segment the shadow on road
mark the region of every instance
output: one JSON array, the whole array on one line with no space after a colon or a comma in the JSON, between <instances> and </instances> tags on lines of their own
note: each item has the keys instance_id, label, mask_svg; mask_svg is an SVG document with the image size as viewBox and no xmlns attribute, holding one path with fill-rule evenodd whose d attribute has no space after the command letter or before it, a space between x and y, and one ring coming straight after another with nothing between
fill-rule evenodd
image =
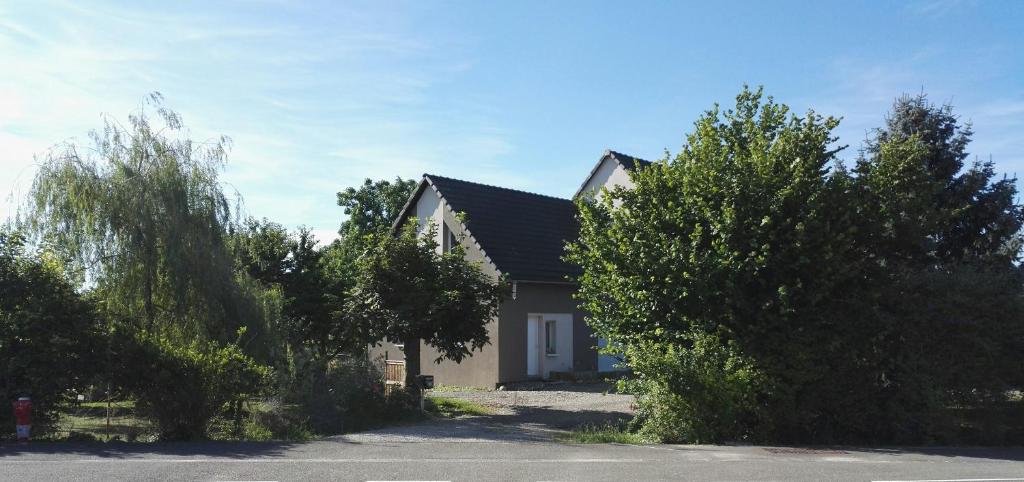
<instances>
[{"instance_id":1,"label":"shadow on road","mask_svg":"<svg viewBox=\"0 0 1024 482\"><path fill-rule=\"evenodd\" d=\"M620 422L631 418L630 413L581 410L572 411L543 407L512 407L511 413L477 416L466 416L453 419L435 419L408 425L392 427L356 434L343 435L328 438L332 440L367 443L451 442L551 442L557 434L585 425L597 425Z\"/></svg>"},{"instance_id":2,"label":"shadow on road","mask_svg":"<svg viewBox=\"0 0 1024 482\"><path fill-rule=\"evenodd\" d=\"M876 448L866 447L846 447L840 449L853 453L861 453L892 456L920 455L945 457L1015 461L1024 461L1024 447L880 447Z\"/></svg>"},{"instance_id":3,"label":"shadow on road","mask_svg":"<svg viewBox=\"0 0 1024 482\"><path fill-rule=\"evenodd\" d=\"M97 443L47 442L13 443L0 443L0 462L4 456L36 454L41 455L76 455L96 457L124 458L151 455L176 456L206 456L236 458L265 457L279 456L298 444L291 442L209 442L126 443L122 442Z\"/></svg>"}]
</instances>

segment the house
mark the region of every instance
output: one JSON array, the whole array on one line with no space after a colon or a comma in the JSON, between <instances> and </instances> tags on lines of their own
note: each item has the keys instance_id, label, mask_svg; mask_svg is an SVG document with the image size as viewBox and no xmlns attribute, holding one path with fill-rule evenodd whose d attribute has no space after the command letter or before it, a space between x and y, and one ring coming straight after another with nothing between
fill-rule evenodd
<instances>
[{"instance_id":1,"label":"house","mask_svg":"<svg viewBox=\"0 0 1024 482\"><path fill-rule=\"evenodd\" d=\"M505 275L511 284L511 294L501 306L499 315L488 324L491 344L459 363L445 361L436 365L437 352L428 346L421 348L422 373L433 375L435 383L462 386L494 387L503 383L552 378L552 374L606 371L613 370L614 360L598 354L594 346L603 342L594 338L573 296L577 286L573 281L580 269L563 261L564 245L578 236L574 201L429 174L425 174L397 219L396 227L415 217L422 228L431 222L437 225L438 248L445 251L461 240L468 258L481 263L486 273L495 278ZM577 191L576 196L592 195L604 186L632 186L630 173L650 162L607 150ZM371 356L391 360L402 360L401 346L385 343L371 350Z\"/></svg>"}]
</instances>

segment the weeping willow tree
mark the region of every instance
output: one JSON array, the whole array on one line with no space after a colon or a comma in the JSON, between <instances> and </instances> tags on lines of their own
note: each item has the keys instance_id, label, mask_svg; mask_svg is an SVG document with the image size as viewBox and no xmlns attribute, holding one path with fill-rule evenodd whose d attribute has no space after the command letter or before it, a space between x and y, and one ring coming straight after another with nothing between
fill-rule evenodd
<instances>
[{"instance_id":1,"label":"weeping willow tree","mask_svg":"<svg viewBox=\"0 0 1024 482\"><path fill-rule=\"evenodd\" d=\"M265 298L235 273L225 240L236 221L237 203L225 196L218 178L226 160L231 141L225 137L201 143L190 140L179 115L163 106L162 96L154 92L125 125L106 117L102 130L90 132L91 145L84 147L70 141L51 150L42 160L28 199L21 213L20 221L43 241L66 255L84 279L100 296L110 313L137 321L143 329L185 337L199 336L231 342L243 326L249 338L267 335Z\"/></svg>"}]
</instances>

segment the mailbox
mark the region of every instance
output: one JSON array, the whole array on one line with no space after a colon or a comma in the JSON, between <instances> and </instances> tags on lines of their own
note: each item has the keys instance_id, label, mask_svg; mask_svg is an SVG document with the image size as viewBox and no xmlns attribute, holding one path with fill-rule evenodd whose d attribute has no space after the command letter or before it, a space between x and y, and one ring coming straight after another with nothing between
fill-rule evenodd
<instances>
[{"instance_id":1,"label":"mailbox","mask_svg":"<svg viewBox=\"0 0 1024 482\"><path fill-rule=\"evenodd\" d=\"M421 389L433 389L434 385L434 379L432 375L419 375L418 378L419 385Z\"/></svg>"}]
</instances>

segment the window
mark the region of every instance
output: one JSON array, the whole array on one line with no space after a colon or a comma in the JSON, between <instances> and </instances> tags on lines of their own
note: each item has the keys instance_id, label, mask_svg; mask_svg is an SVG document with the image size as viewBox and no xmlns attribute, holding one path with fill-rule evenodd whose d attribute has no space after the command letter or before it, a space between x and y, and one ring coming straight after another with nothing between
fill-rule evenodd
<instances>
[{"instance_id":1,"label":"window","mask_svg":"<svg viewBox=\"0 0 1024 482\"><path fill-rule=\"evenodd\" d=\"M458 245L458 241L452 231L446 223L444 222L442 232L442 248L444 252L448 252L454 249Z\"/></svg>"},{"instance_id":2,"label":"window","mask_svg":"<svg viewBox=\"0 0 1024 482\"><path fill-rule=\"evenodd\" d=\"M557 322L554 320L547 320L545 323L545 351L546 355L557 355Z\"/></svg>"}]
</instances>

